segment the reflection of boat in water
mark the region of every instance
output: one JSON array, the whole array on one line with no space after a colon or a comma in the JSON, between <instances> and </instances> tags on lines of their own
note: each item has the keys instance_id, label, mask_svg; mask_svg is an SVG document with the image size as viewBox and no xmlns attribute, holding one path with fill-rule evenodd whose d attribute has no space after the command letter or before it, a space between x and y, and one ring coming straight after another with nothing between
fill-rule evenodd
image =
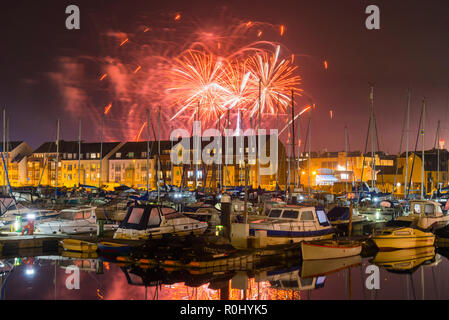
<instances>
[{"instance_id":1,"label":"reflection of boat in water","mask_svg":"<svg viewBox=\"0 0 449 320\"><path fill-rule=\"evenodd\" d=\"M269 281L271 287L278 290L289 290L296 291L311 290L320 288L324 287L326 276L309 277L304 277L300 276L299 271L300 267L298 266L288 269L282 269L267 271L265 277L258 277L258 282L265 281Z\"/></svg>"},{"instance_id":2,"label":"reflection of boat in water","mask_svg":"<svg viewBox=\"0 0 449 320\"><path fill-rule=\"evenodd\" d=\"M361 242L349 241L321 240L323 241L319 241L307 242L305 241L301 242L301 246L302 256L303 260L310 260L331 259L347 257L358 255L362 252L362 246Z\"/></svg>"},{"instance_id":3,"label":"reflection of boat in water","mask_svg":"<svg viewBox=\"0 0 449 320\"><path fill-rule=\"evenodd\" d=\"M229 281L233 276L235 272L223 272L215 273L211 272L205 273L195 273L185 269L169 268L142 268L135 265L131 265L126 267L121 267L122 272L125 274L128 284L135 286L143 286L150 287L162 285L170 285L178 283L183 283L189 287L197 287L209 283L209 287L214 287L214 282L218 282Z\"/></svg>"},{"instance_id":4,"label":"reflection of boat in water","mask_svg":"<svg viewBox=\"0 0 449 320\"><path fill-rule=\"evenodd\" d=\"M138 205L130 207L126 216L114 235L114 239L129 239L136 240L140 239L159 238L165 235L173 235L184 236L192 234L200 234L204 233L208 226L206 222L202 222L185 216L170 207L163 207L155 205Z\"/></svg>"},{"instance_id":5,"label":"reflection of boat in water","mask_svg":"<svg viewBox=\"0 0 449 320\"><path fill-rule=\"evenodd\" d=\"M287 205L285 206L271 209L269 214L266 219L251 222L249 226L250 235L254 235L256 231L266 231L267 235L267 245L285 244L295 242L329 239L333 236L335 230L331 225L324 211L318 210L314 207L304 207L293 205Z\"/></svg>"},{"instance_id":6,"label":"reflection of boat in water","mask_svg":"<svg viewBox=\"0 0 449 320\"><path fill-rule=\"evenodd\" d=\"M370 262L375 264L378 266L383 267L389 271L393 272L402 273L413 273L418 267L427 262L431 262L435 257L435 247L422 247L420 248L404 249L400 250L388 251L379 251L375 257Z\"/></svg>"},{"instance_id":7,"label":"reflection of boat in water","mask_svg":"<svg viewBox=\"0 0 449 320\"><path fill-rule=\"evenodd\" d=\"M131 250L131 246L129 245L111 242L110 242L103 241L98 243L98 250L101 254L108 255L116 256L127 255L129 254Z\"/></svg>"},{"instance_id":8,"label":"reflection of boat in water","mask_svg":"<svg viewBox=\"0 0 449 320\"><path fill-rule=\"evenodd\" d=\"M361 264L363 258L359 255L350 257L334 259L312 260L305 260L302 265L301 272L301 277L313 277L321 275L326 275L330 274Z\"/></svg>"},{"instance_id":9,"label":"reflection of boat in water","mask_svg":"<svg viewBox=\"0 0 449 320\"><path fill-rule=\"evenodd\" d=\"M61 241L61 242L64 249L69 251L84 252L95 252L98 248L97 244L85 241L74 239L65 239Z\"/></svg>"},{"instance_id":10,"label":"reflection of boat in water","mask_svg":"<svg viewBox=\"0 0 449 320\"><path fill-rule=\"evenodd\" d=\"M433 233L424 231L420 229L411 227L402 228L388 227L377 232L372 238L377 247L381 250L405 249L432 246L434 245L435 237Z\"/></svg>"}]
</instances>

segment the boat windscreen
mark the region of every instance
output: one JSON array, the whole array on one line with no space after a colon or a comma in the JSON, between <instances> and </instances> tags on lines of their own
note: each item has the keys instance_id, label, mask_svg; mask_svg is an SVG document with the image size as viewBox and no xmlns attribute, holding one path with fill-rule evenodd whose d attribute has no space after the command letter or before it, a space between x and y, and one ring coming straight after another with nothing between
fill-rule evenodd
<instances>
[{"instance_id":1,"label":"boat windscreen","mask_svg":"<svg viewBox=\"0 0 449 320\"><path fill-rule=\"evenodd\" d=\"M281 214L282 210L271 210L269 214L269 217L274 218L279 218Z\"/></svg>"},{"instance_id":2,"label":"boat windscreen","mask_svg":"<svg viewBox=\"0 0 449 320\"><path fill-rule=\"evenodd\" d=\"M321 226L322 225L329 225L329 224L326 213L322 210L317 210L317 214L318 220Z\"/></svg>"},{"instance_id":3,"label":"boat windscreen","mask_svg":"<svg viewBox=\"0 0 449 320\"><path fill-rule=\"evenodd\" d=\"M299 212L295 210L285 210L282 215L282 218L295 219L297 219L299 214Z\"/></svg>"},{"instance_id":4,"label":"boat windscreen","mask_svg":"<svg viewBox=\"0 0 449 320\"><path fill-rule=\"evenodd\" d=\"M134 208L133 208L130 216L128 220L128 223L133 224L139 224L143 215L144 211L144 208L140 208L136 207Z\"/></svg>"}]
</instances>

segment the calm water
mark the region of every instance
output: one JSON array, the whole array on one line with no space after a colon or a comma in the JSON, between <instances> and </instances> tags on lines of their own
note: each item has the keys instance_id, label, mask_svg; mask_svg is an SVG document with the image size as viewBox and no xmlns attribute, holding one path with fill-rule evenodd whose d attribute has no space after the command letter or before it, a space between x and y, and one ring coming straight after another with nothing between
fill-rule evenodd
<instances>
[{"instance_id":1,"label":"calm water","mask_svg":"<svg viewBox=\"0 0 449 320\"><path fill-rule=\"evenodd\" d=\"M1 260L2 282L1 299L98 299L199 300L218 299L241 300L336 299L449 299L449 262L446 257L435 252L433 247L410 252L400 251L373 258L354 258L329 261L305 262L296 261L263 267L256 270L214 272L195 272L186 270L143 268L136 266L125 266L112 262L107 262L97 259L77 259L53 256ZM379 290L368 290L364 284L368 276L366 269L375 262L380 266ZM65 284L73 274L68 267L74 265L79 266L79 290L69 290Z\"/></svg>"}]
</instances>

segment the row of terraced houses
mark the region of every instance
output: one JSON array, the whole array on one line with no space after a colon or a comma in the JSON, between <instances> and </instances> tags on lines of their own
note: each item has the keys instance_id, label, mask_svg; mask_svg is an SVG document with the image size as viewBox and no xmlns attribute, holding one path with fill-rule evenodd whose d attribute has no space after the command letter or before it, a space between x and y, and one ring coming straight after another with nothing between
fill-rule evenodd
<instances>
[{"instance_id":1,"label":"row of terraced houses","mask_svg":"<svg viewBox=\"0 0 449 320\"><path fill-rule=\"evenodd\" d=\"M207 165L199 159L196 163L187 163L171 164L171 151L174 144L174 154L181 159L186 152L193 160L193 142L188 150L171 141L150 141L149 146L149 161L147 161L147 142L97 142L59 141L59 146L54 142L45 142L34 150L24 141L9 142L3 157L3 164L0 169L0 183L5 184L8 178L12 187L25 186L55 186L57 181L58 186L75 187L79 184L92 186L107 185L115 186L122 184L136 188L146 188L148 175L149 184L152 189L156 187L158 171L160 181L170 184L192 188L198 187L215 188L219 185L224 186L243 186L245 182L245 167L249 168L247 172L248 185L268 189L274 189L277 183L282 189L288 184L293 188L300 185L306 187L310 183L313 188L328 189L332 191L342 191L361 181L371 184L373 175L376 186L383 191L390 192L404 193L404 186L410 182L410 190L418 191L421 184L421 152L396 155L388 155L382 152L375 153L375 172L372 172L371 154L364 154L360 152L312 152L309 159L309 154L301 154L294 159L289 156L289 147L278 141L278 151L277 155L278 167L277 173L269 175L261 175L259 180L259 163L249 155L252 149L259 147L249 143L246 136L239 151L243 153L243 158L236 156L237 146L234 138L231 156L220 150L222 157L230 156L232 163L227 165ZM433 149L425 151L424 172L424 184L427 193L439 186L444 187L448 185L449 152L445 149ZM217 150L209 150L209 142L201 142L201 150L214 155ZM266 142L268 157L270 140L267 136ZM157 156L160 147L160 163ZM5 165L8 169L6 175L4 169ZM266 167L273 164L260 165ZM406 173L406 160L408 164Z\"/></svg>"}]
</instances>

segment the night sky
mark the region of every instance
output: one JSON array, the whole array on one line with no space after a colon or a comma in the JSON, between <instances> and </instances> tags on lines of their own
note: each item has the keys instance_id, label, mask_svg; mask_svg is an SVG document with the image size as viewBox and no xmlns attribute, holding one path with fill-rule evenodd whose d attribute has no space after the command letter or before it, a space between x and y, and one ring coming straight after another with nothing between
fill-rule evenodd
<instances>
[{"instance_id":1,"label":"night sky","mask_svg":"<svg viewBox=\"0 0 449 320\"><path fill-rule=\"evenodd\" d=\"M398 152L403 119L405 112L408 86L412 89L410 148L414 146L422 98L427 97L426 147L431 148L434 144L437 121L441 119L442 137L449 145L449 61L449 4L448 0L416 1L407 0L371 1L353 0L331 1L150 1L119 0L61 1L16 1L1 4L0 19L1 52L0 57L0 107L6 107L11 126L11 140L23 139L33 147L55 138L57 117L61 119L61 138L66 139L77 139L77 117L84 117L83 135L85 140L97 142L100 138L99 122L89 119L89 109L101 110L109 101L104 92L87 97L90 102L75 113L68 106L60 87L54 81L57 75L65 75L59 66L61 59L84 56L93 57L104 55L104 42L99 41L99 34L108 30L131 33L141 21L154 25L158 23L157 19L149 22L154 17L168 16L180 12L184 19L195 20L198 25L205 19L215 18L219 24L222 16L228 16L241 20L262 21L287 27L282 43L299 56L296 60L300 68L302 87L310 100L317 104L312 116L312 150L344 150L344 126L348 125L350 150L363 150L369 117L369 82L375 84L375 109L381 149L394 154ZM81 12L81 29L74 31L65 29L65 7L71 4L79 5ZM374 3L380 7L380 30L366 30L365 25L365 7ZM82 73L87 82L98 77L100 70L95 68L96 59L91 59L93 65ZM107 126L118 127L124 121L122 113L112 114ZM121 140L126 138L111 131L108 140ZM323 60L328 61L328 70L322 68Z\"/></svg>"}]
</instances>

